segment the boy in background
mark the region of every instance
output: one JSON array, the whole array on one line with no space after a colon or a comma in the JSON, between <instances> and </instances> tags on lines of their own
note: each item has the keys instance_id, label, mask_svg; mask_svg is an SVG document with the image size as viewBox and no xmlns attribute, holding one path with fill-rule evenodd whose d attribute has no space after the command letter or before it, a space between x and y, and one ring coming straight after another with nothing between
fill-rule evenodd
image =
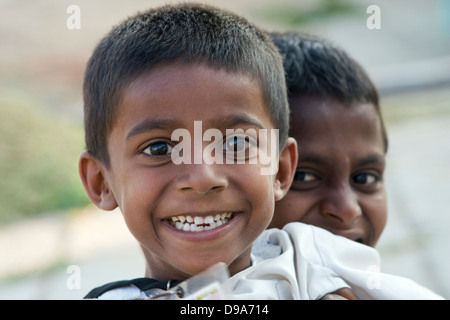
<instances>
[{"instance_id":1,"label":"boy in background","mask_svg":"<svg viewBox=\"0 0 450 320\"><path fill-rule=\"evenodd\" d=\"M290 135L296 139L299 146L299 154L297 168L291 189L283 199L277 202L274 216L270 227L282 228L288 222L297 221L321 227L333 233L370 246L375 246L385 226L387 218L387 202L383 176L385 168L385 157L388 147L388 140L380 108L378 91L362 67L344 51L327 40L311 35L291 32L271 34L283 58L291 113L290 128Z\"/></svg>"}]
</instances>

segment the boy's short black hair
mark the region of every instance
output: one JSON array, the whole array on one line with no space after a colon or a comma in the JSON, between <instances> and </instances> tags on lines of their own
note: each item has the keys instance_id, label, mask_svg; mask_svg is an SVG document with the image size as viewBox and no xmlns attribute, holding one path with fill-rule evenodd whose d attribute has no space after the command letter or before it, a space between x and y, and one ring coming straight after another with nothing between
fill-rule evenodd
<instances>
[{"instance_id":1,"label":"boy's short black hair","mask_svg":"<svg viewBox=\"0 0 450 320\"><path fill-rule=\"evenodd\" d=\"M382 132L386 152L388 147L388 141L380 106L378 91L363 67L342 49L325 39L311 34L295 32L286 32L282 33L272 32L271 36L283 59L288 93L289 98L301 96L315 96L330 97L348 105L354 102L373 104L379 116L382 128Z\"/></svg>"},{"instance_id":2,"label":"boy's short black hair","mask_svg":"<svg viewBox=\"0 0 450 320\"><path fill-rule=\"evenodd\" d=\"M114 28L103 38L94 51L87 65L83 88L85 123L86 150L109 167L109 159L107 144L107 139L111 131L115 118L115 109L119 105L123 89L139 76L159 63L180 61L188 63L193 62L200 62L214 68L222 68L230 72L248 75L260 82L269 114L275 127L279 129L280 147L286 141L289 128L289 110L282 61L277 49L271 40L270 36L243 18L228 11L201 4L186 3L175 5L168 5L143 12L129 18Z\"/></svg>"}]
</instances>

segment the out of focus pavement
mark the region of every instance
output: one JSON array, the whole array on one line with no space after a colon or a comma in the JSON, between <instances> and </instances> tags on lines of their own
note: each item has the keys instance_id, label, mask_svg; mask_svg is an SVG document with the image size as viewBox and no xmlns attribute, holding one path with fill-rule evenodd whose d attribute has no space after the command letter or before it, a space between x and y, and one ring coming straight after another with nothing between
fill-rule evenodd
<instances>
[{"instance_id":1,"label":"out of focus pavement","mask_svg":"<svg viewBox=\"0 0 450 320\"><path fill-rule=\"evenodd\" d=\"M386 185L388 190L389 216L387 227L378 245L382 260L381 271L408 277L429 288L446 298L450 298L450 167L450 9L447 1L375 1L357 1L367 5L378 4L381 9L381 30L368 30L365 24L368 15L365 11L353 18L337 18L309 25L306 31L323 35L341 45L365 66L381 91L390 144L387 159ZM0 299L80 299L93 287L112 281L140 277L144 275L144 260L137 244L128 231L119 212L104 212L90 206L86 208L57 215L53 214L15 224L0 227ZM114 24L135 11L165 1L129 1L118 4L102 1L91 3L87 1L60 1L59 8L63 11L56 23L64 25L67 15L64 9L72 3L81 6L84 21L78 35L65 31L61 34L80 45L70 58L82 67L98 39ZM244 15L258 23L263 23L259 15L253 14L261 5L271 1L229 0L226 5L216 1L207 2L220 4ZM0 48L5 37L5 20L14 23L11 13L20 14L15 1L0 0ZM40 21L31 14L50 11L53 1L39 1L40 7L33 1L24 1L31 7L22 11L33 21ZM42 36L37 27L27 36L33 41ZM80 89L82 71L68 69L76 74L75 81ZM6 63L15 54L11 49L3 52ZM278 24L264 21L264 25L273 30ZM274 1L278 4L295 5L295 1ZM98 16L102 16L106 22L99 28ZM45 47L35 54L45 57ZM43 70L37 69L36 75L42 74ZM96 15L88 11L96 9ZM92 40L79 40L84 37Z\"/></svg>"}]
</instances>

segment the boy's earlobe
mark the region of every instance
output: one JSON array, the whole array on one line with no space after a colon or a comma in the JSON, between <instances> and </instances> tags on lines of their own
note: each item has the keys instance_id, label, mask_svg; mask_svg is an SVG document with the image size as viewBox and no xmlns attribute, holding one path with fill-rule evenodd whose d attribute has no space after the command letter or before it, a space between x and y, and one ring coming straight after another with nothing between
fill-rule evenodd
<instances>
[{"instance_id":1,"label":"boy's earlobe","mask_svg":"<svg viewBox=\"0 0 450 320\"><path fill-rule=\"evenodd\" d=\"M101 163L88 152L83 152L79 159L79 174L87 194L91 201L99 208L105 210L112 210L117 207L117 203L113 193L105 179Z\"/></svg>"},{"instance_id":2,"label":"boy's earlobe","mask_svg":"<svg viewBox=\"0 0 450 320\"><path fill-rule=\"evenodd\" d=\"M289 190L293 180L297 166L298 156L297 144L295 138L289 137L280 153L279 160L279 168L275 178L274 192L275 200L277 201L283 198Z\"/></svg>"}]
</instances>

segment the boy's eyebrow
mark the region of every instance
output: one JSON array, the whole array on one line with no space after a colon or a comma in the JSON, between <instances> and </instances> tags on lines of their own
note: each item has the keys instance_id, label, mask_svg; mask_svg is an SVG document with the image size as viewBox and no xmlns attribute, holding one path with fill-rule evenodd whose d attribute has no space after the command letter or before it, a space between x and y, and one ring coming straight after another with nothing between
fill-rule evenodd
<instances>
[{"instance_id":1,"label":"boy's eyebrow","mask_svg":"<svg viewBox=\"0 0 450 320\"><path fill-rule=\"evenodd\" d=\"M128 140L134 136L138 135L138 134L146 132L157 129L172 130L172 131L177 128L181 127L180 123L171 119L145 119L130 130L126 138L126 140Z\"/></svg>"},{"instance_id":2,"label":"boy's eyebrow","mask_svg":"<svg viewBox=\"0 0 450 320\"><path fill-rule=\"evenodd\" d=\"M361 159L359 159L359 161L357 163L358 166L362 166L375 163L384 165L385 163L385 158L383 153L383 155L377 154L373 154Z\"/></svg>"},{"instance_id":3,"label":"boy's eyebrow","mask_svg":"<svg viewBox=\"0 0 450 320\"><path fill-rule=\"evenodd\" d=\"M170 131L184 127L181 123L172 119L145 119L130 130L126 138L128 140L133 137L141 133L146 132L157 129L162 129ZM240 114L236 115L230 115L217 121L216 126L218 128L232 128L238 125L243 124L247 124L255 126L259 128L264 129L264 125L256 119L248 115L244 114Z\"/></svg>"},{"instance_id":4,"label":"boy's eyebrow","mask_svg":"<svg viewBox=\"0 0 450 320\"><path fill-rule=\"evenodd\" d=\"M318 155L314 154L307 154L305 157L304 152L302 156L301 157L299 153L298 162L301 163L299 162L317 163L321 165L325 165L333 161L332 160L331 158Z\"/></svg>"},{"instance_id":5,"label":"boy's eyebrow","mask_svg":"<svg viewBox=\"0 0 450 320\"><path fill-rule=\"evenodd\" d=\"M300 157L299 155L299 162L302 162L317 163L321 165L329 165L333 163L334 161L333 157L324 156L313 154L307 154L306 156ZM356 164L357 167L361 167L370 164L379 164L384 165L385 163L385 159L384 155L375 154L371 154L371 155L365 157L358 160Z\"/></svg>"},{"instance_id":6,"label":"boy's eyebrow","mask_svg":"<svg viewBox=\"0 0 450 320\"><path fill-rule=\"evenodd\" d=\"M230 115L220 120L220 125L219 123L217 124L221 127L231 128L242 124L252 125L257 127L261 129L265 129L266 127L258 120L246 114L239 114L235 115Z\"/></svg>"}]
</instances>

